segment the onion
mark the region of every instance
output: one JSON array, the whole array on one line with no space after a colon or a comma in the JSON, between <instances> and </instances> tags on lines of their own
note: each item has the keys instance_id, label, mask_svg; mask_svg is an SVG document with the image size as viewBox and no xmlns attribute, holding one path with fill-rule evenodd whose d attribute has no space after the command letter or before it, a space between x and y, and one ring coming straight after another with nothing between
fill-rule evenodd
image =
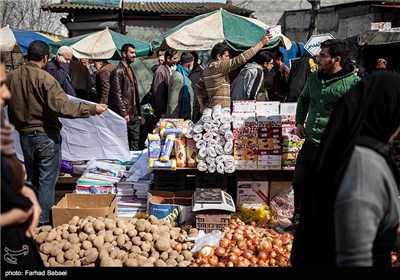
<instances>
[{"instance_id":1,"label":"onion","mask_svg":"<svg viewBox=\"0 0 400 280\"><path fill-rule=\"evenodd\" d=\"M214 256L210 256L208 260L209 264L214 267L217 266L218 262L219 261L217 256L213 255Z\"/></svg>"},{"instance_id":2,"label":"onion","mask_svg":"<svg viewBox=\"0 0 400 280\"><path fill-rule=\"evenodd\" d=\"M181 252L182 248L182 244L181 243L177 243L174 247L174 251L175 249L178 253Z\"/></svg>"},{"instance_id":3,"label":"onion","mask_svg":"<svg viewBox=\"0 0 400 280\"><path fill-rule=\"evenodd\" d=\"M238 256L240 256L242 254L242 250L241 250L237 247L235 246L231 248L230 252L231 252L237 255Z\"/></svg>"},{"instance_id":4,"label":"onion","mask_svg":"<svg viewBox=\"0 0 400 280\"><path fill-rule=\"evenodd\" d=\"M222 257L226 251L225 248L221 247L217 247L214 252L214 256L215 255L219 257Z\"/></svg>"},{"instance_id":5,"label":"onion","mask_svg":"<svg viewBox=\"0 0 400 280\"><path fill-rule=\"evenodd\" d=\"M241 241L242 241L244 237L243 235L244 234L238 231L236 231L233 235L233 240L238 241L236 242Z\"/></svg>"},{"instance_id":6,"label":"onion","mask_svg":"<svg viewBox=\"0 0 400 280\"><path fill-rule=\"evenodd\" d=\"M270 241L266 239L264 240L259 243L257 248L259 252L263 252L267 253L271 251L272 247L272 245Z\"/></svg>"},{"instance_id":7,"label":"onion","mask_svg":"<svg viewBox=\"0 0 400 280\"><path fill-rule=\"evenodd\" d=\"M237 247L242 251L246 250L247 248L246 241L242 240L237 242Z\"/></svg>"},{"instance_id":8,"label":"onion","mask_svg":"<svg viewBox=\"0 0 400 280\"><path fill-rule=\"evenodd\" d=\"M281 247L283 244L282 240L280 238L276 238L273 240L273 244L279 247Z\"/></svg>"},{"instance_id":9,"label":"onion","mask_svg":"<svg viewBox=\"0 0 400 280\"><path fill-rule=\"evenodd\" d=\"M207 245L203 246L200 250L200 254L201 254L206 257L214 255L214 248L212 246Z\"/></svg>"},{"instance_id":10,"label":"onion","mask_svg":"<svg viewBox=\"0 0 400 280\"><path fill-rule=\"evenodd\" d=\"M223 248L227 248L228 247L230 242L229 239L225 238L222 238L219 242L219 246Z\"/></svg>"},{"instance_id":11,"label":"onion","mask_svg":"<svg viewBox=\"0 0 400 280\"><path fill-rule=\"evenodd\" d=\"M228 262L232 262L234 265L238 260L238 256L234 253L229 253L228 256Z\"/></svg>"},{"instance_id":12,"label":"onion","mask_svg":"<svg viewBox=\"0 0 400 280\"><path fill-rule=\"evenodd\" d=\"M253 255L252 251L248 250L245 250L242 254L243 257L247 259L250 259Z\"/></svg>"},{"instance_id":13,"label":"onion","mask_svg":"<svg viewBox=\"0 0 400 280\"><path fill-rule=\"evenodd\" d=\"M230 261L228 261L225 266L228 267L234 267L234 263Z\"/></svg>"},{"instance_id":14,"label":"onion","mask_svg":"<svg viewBox=\"0 0 400 280\"><path fill-rule=\"evenodd\" d=\"M217 267L225 267L225 264L222 262L218 262L217 265Z\"/></svg>"},{"instance_id":15,"label":"onion","mask_svg":"<svg viewBox=\"0 0 400 280\"><path fill-rule=\"evenodd\" d=\"M258 257L259 260L261 260L265 261L267 258L267 253L263 251L259 252L257 257Z\"/></svg>"}]
</instances>

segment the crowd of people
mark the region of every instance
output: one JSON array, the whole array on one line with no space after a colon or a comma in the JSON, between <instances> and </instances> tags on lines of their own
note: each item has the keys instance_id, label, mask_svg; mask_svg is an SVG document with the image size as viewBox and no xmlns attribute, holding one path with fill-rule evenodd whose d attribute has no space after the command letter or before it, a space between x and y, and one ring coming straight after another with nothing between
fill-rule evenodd
<instances>
[{"instance_id":1,"label":"crowd of people","mask_svg":"<svg viewBox=\"0 0 400 280\"><path fill-rule=\"evenodd\" d=\"M399 171L389 156L389 144L400 132L400 75L385 71L387 58L378 59L374 72L363 76L352 61L345 40L333 39L321 43L321 50L316 58L305 55L294 62L290 69L284 63L284 55L277 49L265 50L272 35L265 34L254 46L234 56L226 43L218 43L211 49L211 61L204 69L197 53L172 49L157 53L158 63L152 67L153 77L147 101L154 111L154 119L147 129L152 130L159 118L180 118L198 121L204 109L218 105L231 108L233 100L258 100L286 102L297 102L296 117L296 134L305 141L298 155L292 183L295 209L292 221L295 234L291 262L293 266L390 266L390 253L400 229ZM4 64L0 64L1 106L8 105L8 121L1 117L2 186L1 229L3 250L7 249L8 258L13 260L12 253L33 245L31 236L36 225L51 224L51 208L54 204L54 194L62 157L60 131L62 126L58 118L85 118L102 113L108 108L125 119L127 126L128 144L131 151L143 149L143 135L150 131L141 130L144 121L138 87L139 80L132 67L136 56L135 46L131 44L122 45L120 63L116 66L103 59L90 61L74 58L72 49L66 46L60 47L54 57L50 59L50 47L42 41L34 41L29 46L25 64L6 75ZM19 133L24 159L25 171L13 152L11 132L14 126ZM42 266L36 250L31 249L33 256L25 259L27 265ZM96 102L92 106L84 102L74 103L68 100L68 95ZM18 242L5 244L17 232L21 237ZM2 265L11 265L8 261L2 259ZM237 70L234 79L229 78ZM318 233L324 227L325 234Z\"/></svg>"}]
</instances>

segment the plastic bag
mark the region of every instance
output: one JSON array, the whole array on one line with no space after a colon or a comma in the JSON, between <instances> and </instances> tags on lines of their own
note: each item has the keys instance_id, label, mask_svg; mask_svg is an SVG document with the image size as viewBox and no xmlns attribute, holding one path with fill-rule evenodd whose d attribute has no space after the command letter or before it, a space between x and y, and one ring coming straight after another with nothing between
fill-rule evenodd
<instances>
[{"instance_id":1,"label":"plastic bag","mask_svg":"<svg viewBox=\"0 0 400 280\"><path fill-rule=\"evenodd\" d=\"M284 190L280 191L271 201L270 204L271 209L273 210L276 215L276 222L279 226L284 227L290 226L291 224L290 218L292 218L294 213L294 194L293 187L289 189Z\"/></svg>"},{"instance_id":2,"label":"plastic bag","mask_svg":"<svg viewBox=\"0 0 400 280\"><path fill-rule=\"evenodd\" d=\"M200 230L198 236L195 241L194 247L192 248L191 252L194 253L198 251L204 246L208 245L216 247L219 247L219 242L223 237L226 233L218 230L214 230L211 232L207 234L205 234L203 230Z\"/></svg>"}]
</instances>

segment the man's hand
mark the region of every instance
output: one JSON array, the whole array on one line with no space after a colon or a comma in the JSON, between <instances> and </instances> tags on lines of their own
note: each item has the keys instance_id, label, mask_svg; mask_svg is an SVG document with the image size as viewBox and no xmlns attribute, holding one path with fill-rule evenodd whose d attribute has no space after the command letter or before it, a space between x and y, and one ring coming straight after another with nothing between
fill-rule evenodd
<instances>
[{"instance_id":1,"label":"man's hand","mask_svg":"<svg viewBox=\"0 0 400 280\"><path fill-rule=\"evenodd\" d=\"M261 39L260 41L263 45L264 46L268 45L270 40L271 37L272 39L272 35L269 33L265 33Z\"/></svg>"},{"instance_id":2,"label":"man's hand","mask_svg":"<svg viewBox=\"0 0 400 280\"><path fill-rule=\"evenodd\" d=\"M129 115L125 116L124 119L125 119L127 123L131 120L130 119Z\"/></svg>"},{"instance_id":3,"label":"man's hand","mask_svg":"<svg viewBox=\"0 0 400 280\"><path fill-rule=\"evenodd\" d=\"M97 115L101 114L106 110L108 106L105 104L96 104L96 113Z\"/></svg>"},{"instance_id":4,"label":"man's hand","mask_svg":"<svg viewBox=\"0 0 400 280\"><path fill-rule=\"evenodd\" d=\"M60 63L70 63L63 57L65 56L59 55L57 55L57 61Z\"/></svg>"},{"instance_id":5,"label":"man's hand","mask_svg":"<svg viewBox=\"0 0 400 280\"><path fill-rule=\"evenodd\" d=\"M305 137L305 130L303 125L301 124L297 124L296 130L296 134L300 139L301 137L301 139Z\"/></svg>"}]
</instances>

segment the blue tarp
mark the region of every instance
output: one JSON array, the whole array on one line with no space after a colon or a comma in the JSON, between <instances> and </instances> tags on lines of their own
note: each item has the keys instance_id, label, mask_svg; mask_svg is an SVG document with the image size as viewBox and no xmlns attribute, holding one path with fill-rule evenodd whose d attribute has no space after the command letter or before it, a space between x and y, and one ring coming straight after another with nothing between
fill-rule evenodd
<instances>
[{"instance_id":1,"label":"blue tarp","mask_svg":"<svg viewBox=\"0 0 400 280\"><path fill-rule=\"evenodd\" d=\"M279 47L279 49L284 55L285 60L284 61L285 65L290 68L290 59L300 57L305 53L304 44L305 43L299 43L294 41L290 41L292 42L292 45L290 49L288 50L282 47Z\"/></svg>"},{"instance_id":2,"label":"blue tarp","mask_svg":"<svg viewBox=\"0 0 400 280\"><path fill-rule=\"evenodd\" d=\"M39 40L41 40L47 43L53 42L52 41L52 40L33 31L20 29L12 28L11 26L10 30L11 29L16 39L16 41L19 46L19 47L24 54L27 54L27 50L29 45L32 41Z\"/></svg>"}]
</instances>

